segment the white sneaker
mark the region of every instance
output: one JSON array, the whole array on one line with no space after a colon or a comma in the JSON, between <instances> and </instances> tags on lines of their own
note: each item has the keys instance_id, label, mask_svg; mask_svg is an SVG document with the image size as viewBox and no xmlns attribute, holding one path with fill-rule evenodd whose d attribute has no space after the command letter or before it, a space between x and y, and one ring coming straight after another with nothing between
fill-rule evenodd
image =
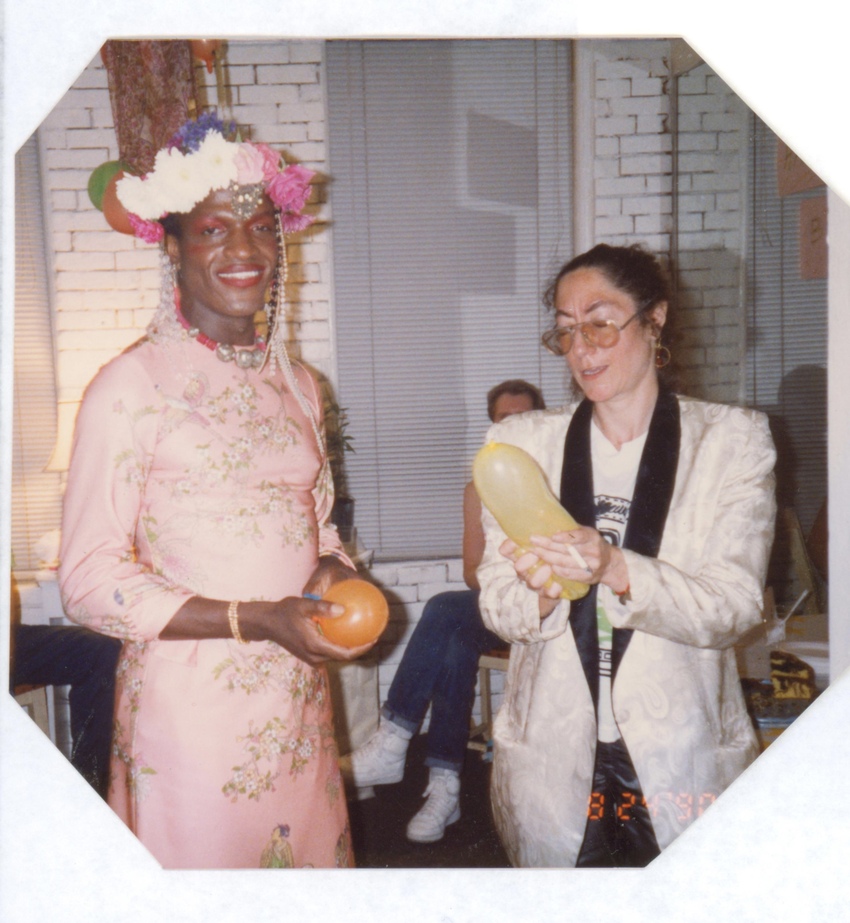
<instances>
[{"instance_id":1,"label":"white sneaker","mask_svg":"<svg viewBox=\"0 0 850 923\"><path fill-rule=\"evenodd\" d=\"M423 796L427 798L426 803L407 825L406 835L408 840L421 843L430 843L438 841L444 837L445 828L460 819L459 795L460 791L460 777L453 772L433 774Z\"/></svg>"},{"instance_id":2,"label":"white sneaker","mask_svg":"<svg viewBox=\"0 0 850 923\"><path fill-rule=\"evenodd\" d=\"M391 722L382 721L377 730L367 742L339 762L344 777L358 788L366 788L376 785L390 784L400 782L404 775L406 751L408 747L409 739L404 737Z\"/></svg>"}]
</instances>

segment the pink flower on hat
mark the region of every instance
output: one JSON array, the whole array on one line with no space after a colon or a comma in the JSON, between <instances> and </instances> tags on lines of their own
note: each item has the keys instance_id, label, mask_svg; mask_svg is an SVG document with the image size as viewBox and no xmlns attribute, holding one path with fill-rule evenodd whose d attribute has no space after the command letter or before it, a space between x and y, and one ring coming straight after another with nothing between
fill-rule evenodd
<instances>
[{"instance_id":1,"label":"pink flower on hat","mask_svg":"<svg viewBox=\"0 0 850 923\"><path fill-rule=\"evenodd\" d=\"M267 185L266 192L274 204L281 209L282 213L291 212L300 213L304 207L310 194L310 181L315 173L299 165L290 165L283 171L274 176Z\"/></svg>"},{"instance_id":2,"label":"pink flower on hat","mask_svg":"<svg viewBox=\"0 0 850 923\"><path fill-rule=\"evenodd\" d=\"M266 144L260 143L250 145L256 150L259 151L263 159L263 174L262 179L267 182L274 178L278 173L280 169L281 155Z\"/></svg>"},{"instance_id":3,"label":"pink flower on hat","mask_svg":"<svg viewBox=\"0 0 850 923\"><path fill-rule=\"evenodd\" d=\"M285 234L294 233L303 230L314 222L315 218L311 215L300 215L288 214L281 212L281 225L282 229Z\"/></svg>"},{"instance_id":4,"label":"pink flower on hat","mask_svg":"<svg viewBox=\"0 0 850 923\"><path fill-rule=\"evenodd\" d=\"M164 237L164 229L162 224L157 221L144 220L131 212L126 213L130 224L133 229L134 235L148 243L157 243Z\"/></svg>"},{"instance_id":5,"label":"pink flower on hat","mask_svg":"<svg viewBox=\"0 0 850 923\"><path fill-rule=\"evenodd\" d=\"M233 159L237 169L236 182L240 185L251 185L265 181L265 158L263 152L256 146L249 143L241 143Z\"/></svg>"}]
</instances>

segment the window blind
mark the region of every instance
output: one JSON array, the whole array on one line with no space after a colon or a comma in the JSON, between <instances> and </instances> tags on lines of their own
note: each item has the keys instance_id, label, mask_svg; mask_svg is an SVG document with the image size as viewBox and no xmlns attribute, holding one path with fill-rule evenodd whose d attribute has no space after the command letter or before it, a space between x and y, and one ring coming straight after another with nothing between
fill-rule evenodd
<instances>
[{"instance_id":1,"label":"window blind","mask_svg":"<svg viewBox=\"0 0 850 923\"><path fill-rule=\"evenodd\" d=\"M757 116L753 116L750 155L751 189L751 215L749 236L747 401L770 415L778 450L777 491L780 503L795 508L805 532L809 530L827 492L827 279L801 279L800 264L800 203L805 199L826 194L823 186L783 196L778 195L776 165L777 137Z\"/></svg>"},{"instance_id":2,"label":"window blind","mask_svg":"<svg viewBox=\"0 0 850 923\"><path fill-rule=\"evenodd\" d=\"M562 403L568 387L564 361L544 354L539 337L550 321L540 303L540 293L549 276L571 255L569 43L556 41L432 41L328 42L328 118L338 402L346 409L354 451L346 457L347 482L355 503L355 522L361 541L381 559L460 555L462 490L487 427L486 392L506 378L524 378L541 387L550 406Z\"/></svg>"}]
</instances>

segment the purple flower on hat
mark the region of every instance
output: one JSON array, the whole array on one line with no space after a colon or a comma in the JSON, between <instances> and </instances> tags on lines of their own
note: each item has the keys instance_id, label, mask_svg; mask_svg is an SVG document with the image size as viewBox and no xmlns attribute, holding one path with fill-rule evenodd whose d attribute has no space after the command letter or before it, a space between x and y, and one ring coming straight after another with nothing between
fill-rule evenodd
<instances>
[{"instance_id":1,"label":"purple flower on hat","mask_svg":"<svg viewBox=\"0 0 850 923\"><path fill-rule=\"evenodd\" d=\"M223 136L232 135L235 131L236 124L232 121L226 124L212 112L204 112L197 119L189 120L177 130L168 143L169 148L177 147L184 153L198 150L206 135L211 132L217 132Z\"/></svg>"}]
</instances>

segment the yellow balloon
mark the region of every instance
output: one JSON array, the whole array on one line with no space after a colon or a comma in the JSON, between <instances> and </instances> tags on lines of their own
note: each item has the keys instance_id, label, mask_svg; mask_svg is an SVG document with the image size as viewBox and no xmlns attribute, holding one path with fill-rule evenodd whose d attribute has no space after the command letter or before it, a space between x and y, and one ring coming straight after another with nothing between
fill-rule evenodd
<instances>
[{"instance_id":1,"label":"yellow balloon","mask_svg":"<svg viewBox=\"0 0 850 923\"><path fill-rule=\"evenodd\" d=\"M489 442L479 450L473 464L473 481L481 501L493 515L504 532L523 550L533 550L529 539L533 535L548 537L558 532L575 529L579 525L560 504L549 488L543 471L534 459L522 449L509 444ZM563 586L562 599L579 599L589 592L589 585L554 576L555 580Z\"/></svg>"}]
</instances>

